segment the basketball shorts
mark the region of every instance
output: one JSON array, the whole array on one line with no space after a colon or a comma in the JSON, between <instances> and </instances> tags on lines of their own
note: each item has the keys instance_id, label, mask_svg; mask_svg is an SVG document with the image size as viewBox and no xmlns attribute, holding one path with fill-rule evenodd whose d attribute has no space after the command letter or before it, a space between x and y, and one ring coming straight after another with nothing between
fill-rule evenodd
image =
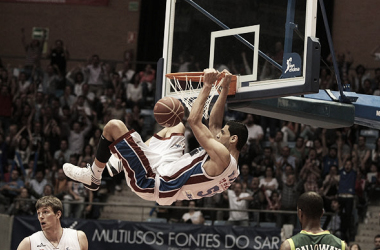
<instances>
[{"instance_id":1,"label":"basketball shorts","mask_svg":"<svg viewBox=\"0 0 380 250\"><path fill-rule=\"evenodd\" d=\"M149 146L146 145L139 134L133 130L130 131L112 143L110 146L111 153L122 161L125 171L124 171L127 184L137 195L146 200L156 201L158 197L160 169L165 169L174 162L183 156L185 144L185 138L183 134L172 134L170 138L163 138L155 134L150 141Z\"/></svg>"}]
</instances>

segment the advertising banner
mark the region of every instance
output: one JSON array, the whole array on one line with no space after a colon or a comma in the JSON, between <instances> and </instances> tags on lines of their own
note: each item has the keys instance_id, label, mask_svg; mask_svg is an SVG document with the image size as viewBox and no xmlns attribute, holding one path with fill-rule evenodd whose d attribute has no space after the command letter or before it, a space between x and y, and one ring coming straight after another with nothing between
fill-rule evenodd
<instances>
[{"instance_id":1,"label":"advertising banner","mask_svg":"<svg viewBox=\"0 0 380 250\"><path fill-rule=\"evenodd\" d=\"M182 250L241 249L266 250L279 249L281 244L280 229L274 228L241 227L225 226L210 226L186 224L166 224L150 222L127 222L111 220L86 220L62 219L62 226L84 231L87 237L89 245L89 249L96 250L98 249L127 250ZM18 245L24 237L26 237L41 229L38 221L36 217L14 217L12 236L12 249L16 250Z\"/></svg>"}]
</instances>

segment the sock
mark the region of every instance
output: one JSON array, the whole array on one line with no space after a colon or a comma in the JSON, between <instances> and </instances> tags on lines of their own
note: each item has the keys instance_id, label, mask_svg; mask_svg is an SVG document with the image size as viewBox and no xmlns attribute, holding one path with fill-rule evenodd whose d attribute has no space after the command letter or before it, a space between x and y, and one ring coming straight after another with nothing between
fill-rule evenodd
<instances>
[{"instance_id":1,"label":"sock","mask_svg":"<svg viewBox=\"0 0 380 250\"><path fill-rule=\"evenodd\" d=\"M92 168L91 166L94 175L97 179L101 179L102 173L104 169L105 168L99 168L95 163L95 162L92 164Z\"/></svg>"}]
</instances>

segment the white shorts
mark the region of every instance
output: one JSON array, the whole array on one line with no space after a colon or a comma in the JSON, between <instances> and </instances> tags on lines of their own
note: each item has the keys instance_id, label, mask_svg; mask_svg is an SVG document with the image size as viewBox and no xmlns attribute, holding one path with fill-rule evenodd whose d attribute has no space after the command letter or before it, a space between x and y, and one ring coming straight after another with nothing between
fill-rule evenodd
<instances>
[{"instance_id":1,"label":"white shorts","mask_svg":"<svg viewBox=\"0 0 380 250\"><path fill-rule=\"evenodd\" d=\"M133 130L130 131L115 141L110 145L110 149L113 155L114 155L122 161L125 171L124 171L127 183L133 191L143 199L156 201L158 195L159 177L162 170L172 162L176 161L184 154L185 140L184 135L180 133L176 134L172 134L170 138L163 138L155 134L150 141L149 146L146 145L139 134Z\"/></svg>"}]
</instances>

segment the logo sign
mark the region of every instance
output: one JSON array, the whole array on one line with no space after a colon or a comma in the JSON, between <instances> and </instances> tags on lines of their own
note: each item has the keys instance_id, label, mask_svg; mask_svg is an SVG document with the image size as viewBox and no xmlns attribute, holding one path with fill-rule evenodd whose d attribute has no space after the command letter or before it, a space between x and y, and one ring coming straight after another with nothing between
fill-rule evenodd
<instances>
[{"instance_id":1,"label":"logo sign","mask_svg":"<svg viewBox=\"0 0 380 250\"><path fill-rule=\"evenodd\" d=\"M283 64L282 69L283 75L282 73L282 78L287 78L299 76L302 74L302 63L300 55L296 53L285 53L283 57Z\"/></svg>"}]
</instances>

